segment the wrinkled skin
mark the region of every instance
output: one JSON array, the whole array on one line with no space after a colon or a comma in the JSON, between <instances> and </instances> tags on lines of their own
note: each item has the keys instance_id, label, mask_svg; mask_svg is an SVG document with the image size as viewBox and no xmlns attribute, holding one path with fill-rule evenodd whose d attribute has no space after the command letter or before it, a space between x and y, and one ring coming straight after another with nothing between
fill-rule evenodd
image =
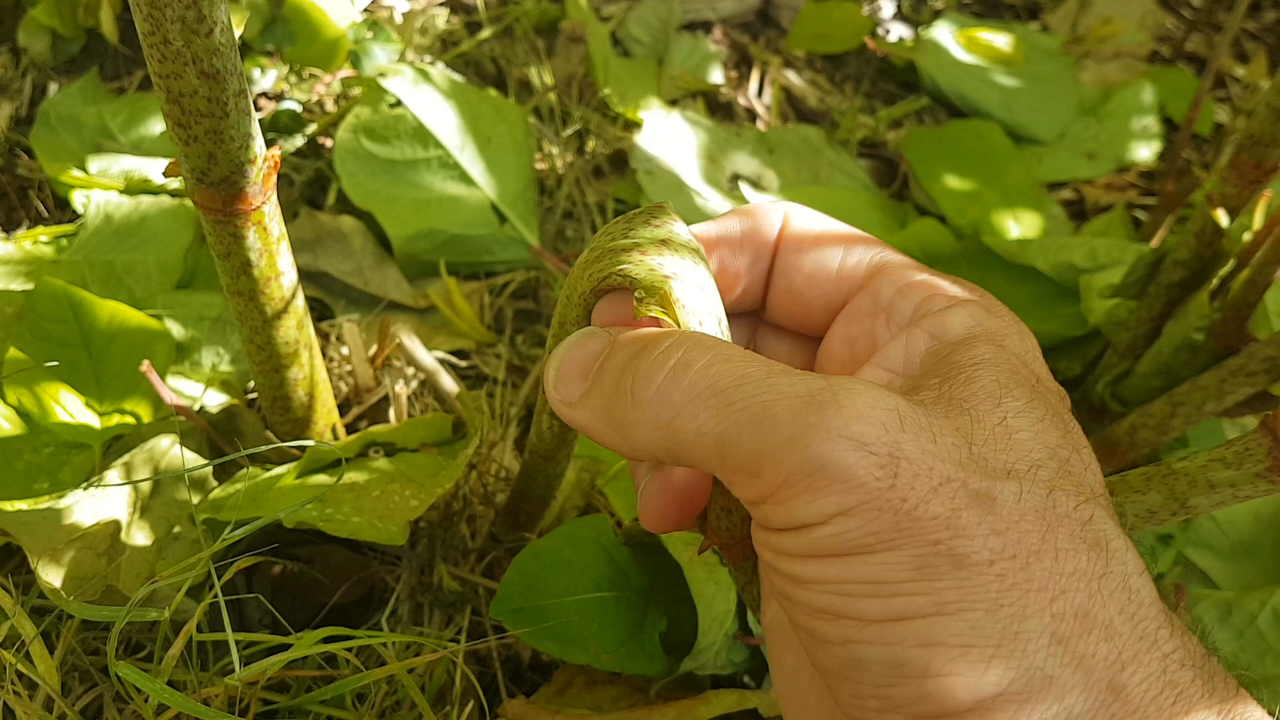
<instances>
[{"instance_id":1,"label":"wrinkled skin","mask_svg":"<svg viewBox=\"0 0 1280 720\"><path fill-rule=\"evenodd\" d=\"M866 235L804 207L780 204L748 206L692 229L707 252L729 314L735 343L631 319L629 293L607 295L595 308L593 324L556 349L547 367L546 386L554 412L585 435L633 460L641 522L655 533L692 527L717 476L750 510L763 590L762 626L779 699L789 719L866 718L1118 718L1267 717L1161 603L1141 561L1114 516L1097 463L1031 333L1008 309L974 286L935 273Z\"/></svg>"}]
</instances>

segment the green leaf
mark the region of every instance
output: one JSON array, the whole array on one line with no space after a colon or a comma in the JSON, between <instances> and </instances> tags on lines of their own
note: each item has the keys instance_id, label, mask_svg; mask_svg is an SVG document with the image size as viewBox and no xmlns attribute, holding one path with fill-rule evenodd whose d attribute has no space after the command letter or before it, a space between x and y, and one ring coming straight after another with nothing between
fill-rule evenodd
<instances>
[{"instance_id":1,"label":"green leaf","mask_svg":"<svg viewBox=\"0 0 1280 720\"><path fill-rule=\"evenodd\" d=\"M224 379L237 387L244 387L251 379L250 367L243 347L238 323L220 290L176 290L158 296L146 310L161 320L177 343L175 357L166 379L174 392L194 406L206 405L205 393L208 388L218 386Z\"/></svg>"},{"instance_id":2,"label":"green leaf","mask_svg":"<svg viewBox=\"0 0 1280 720\"><path fill-rule=\"evenodd\" d=\"M0 292L19 292L30 290L41 276L47 273L63 250L64 242L40 238L24 241L13 239L0 238Z\"/></svg>"},{"instance_id":3,"label":"green leaf","mask_svg":"<svg viewBox=\"0 0 1280 720\"><path fill-rule=\"evenodd\" d=\"M70 193L71 204L84 216L79 232L49 274L102 297L143 309L160 294L174 289L183 275L188 253L201 234L198 218L189 200L165 195L126 195L115 191L76 189Z\"/></svg>"},{"instance_id":4,"label":"green leaf","mask_svg":"<svg viewBox=\"0 0 1280 720\"><path fill-rule=\"evenodd\" d=\"M914 179L937 205L951 227L961 236L978 236L1002 256L1008 241L1071 234L1073 229L1063 210L1029 173L1016 146L996 123L979 119L960 119L937 126L919 126L911 129L901 143L901 150L909 165Z\"/></svg>"},{"instance_id":5,"label":"green leaf","mask_svg":"<svg viewBox=\"0 0 1280 720\"><path fill-rule=\"evenodd\" d=\"M1115 90L1104 103L1071 121L1062 136L1047 145L1023 145L1023 154L1032 175L1042 183L1053 183L1094 179L1128 166L1150 167L1157 163L1164 146L1164 128L1159 113L1157 92L1154 84L1145 79L1138 79Z\"/></svg>"},{"instance_id":6,"label":"green leaf","mask_svg":"<svg viewBox=\"0 0 1280 720\"><path fill-rule=\"evenodd\" d=\"M690 93L712 90L725 84L724 50L711 41L709 37L701 33L681 32L673 37L661 69L660 82L660 93L663 98L670 101Z\"/></svg>"},{"instance_id":7,"label":"green leaf","mask_svg":"<svg viewBox=\"0 0 1280 720\"><path fill-rule=\"evenodd\" d=\"M387 235L400 268L412 279L436 274L441 259L460 272L476 269L500 270L529 263L528 243L502 231L501 221L489 198L475 185L439 142L406 108L370 102L353 108L335 135L334 167L344 190L354 203L371 212Z\"/></svg>"},{"instance_id":8,"label":"green leaf","mask_svg":"<svg viewBox=\"0 0 1280 720\"><path fill-rule=\"evenodd\" d=\"M27 58L46 68L54 67L70 60L80 53L87 39L87 33L81 31L73 37L66 37L56 32L48 25L40 21L34 13L29 12L22 16L17 28L16 37L17 44Z\"/></svg>"},{"instance_id":9,"label":"green leaf","mask_svg":"<svg viewBox=\"0 0 1280 720\"><path fill-rule=\"evenodd\" d=\"M636 522L623 527L620 539L629 550L643 577L644 586L648 589L651 604L659 608L667 618L667 624L659 639L672 668L690 653L697 641L699 619L695 602L680 565L668 550L659 536L645 530Z\"/></svg>"},{"instance_id":10,"label":"green leaf","mask_svg":"<svg viewBox=\"0 0 1280 720\"><path fill-rule=\"evenodd\" d=\"M21 544L43 585L75 601L124 604L158 574L199 554L204 548L192 507L215 485L211 468L182 472L207 461L183 447L174 433L154 436L118 459L102 474L80 488L32 501L12 500L0 503L0 532ZM143 605L160 608L172 601L172 596L154 595L147 597Z\"/></svg>"},{"instance_id":11,"label":"green leaf","mask_svg":"<svg viewBox=\"0 0 1280 720\"><path fill-rule=\"evenodd\" d=\"M11 406L0 400L0 439L22 435L29 431L28 427L16 411Z\"/></svg>"},{"instance_id":12,"label":"green leaf","mask_svg":"<svg viewBox=\"0 0 1280 720\"><path fill-rule=\"evenodd\" d=\"M211 493L199 507L200 516L230 522L278 515L285 526L314 528L335 536L388 545L401 545L408 540L410 525L455 483L464 471L475 443L475 437L459 440L454 437L452 416L440 412L413 418L396 425L376 425L331 446L310 447L300 460L268 470L257 467L246 468Z\"/></svg>"},{"instance_id":13,"label":"green leaf","mask_svg":"<svg viewBox=\"0 0 1280 720\"><path fill-rule=\"evenodd\" d=\"M108 152L161 157L174 157L175 150L169 138L158 98L151 92L138 92L118 96L109 91L102 82L97 69L93 69L42 103L29 137L39 163L49 177L56 180L65 173L83 167L87 156L101 152Z\"/></svg>"},{"instance_id":14,"label":"green leaf","mask_svg":"<svg viewBox=\"0 0 1280 720\"><path fill-rule=\"evenodd\" d=\"M1209 577L1218 590L1247 591L1280 585L1280 533L1275 532L1280 520L1280 496L1273 496L1232 506L1189 521L1181 531L1178 545L1183 555ZM1225 442L1234 432L1223 429L1220 422L1202 424L1200 431L1218 436L1212 440L1189 434L1188 443L1207 448L1216 442ZM1252 428L1246 426L1241 429L1245 432ZM1258 424L1255 418L1251 425Z\"/></svg>"},{"instance_id":15,"label":"green leaf","mask_svg":"<svg viewBox=\"0 0 1280 720\"><path fill-rule=\"evenodd\" d=\"M83 179L67 178L67 184L77 187L100 187L105 183L116 183L121 191L129 194L148 193L163 193L181 195L185 193L184 177L166 177L165 173L170 163L170 158L106 152L87 154L84 166L90 183L82 183Z\"/></svg>"},{"instance_id":16,"label":"green leaf","mask_svg":"<svg viewBox=\"0 0 1280 720\"><path fill-rule=\"evenodd\" d=\"M379 80L381 86L398 97L445 149L531 246L540 244L534 169L536 143L528 114L523 108L489 88L479 88L467 83L465 79L442 65L412 66L398 63L386 66Z\"/></svg>"},{"instance_id":17,"label":"green leaf","mask_svg":"<svg viewBox=\"0 0 1280 720\"><path fill-rule=\"evenodd\" d=\"M851 155L829 141L820 128L808 125L788 125L766 131L717 122L688 110L654 107L641 113L643 126L634 138L630 161L640 186L650 199L670 202L677 213L690 223L708 219L750 201L741 189L770 195L783 194L794 189L817 186L846 188L876 195L881 191Z\"/></svg>"},{"instance_id":18,"label":"green leaf","mask_svg":"<svg viewBox=\"0 0 1280 720\"><path fill-rule=\"evenodd\" d=\"M983 244L974 240L959 241L945 225L930 217L923 217L914 221L900 232L884 238L887 243L935 270L969 281L985 289L1013 311L1033 332L1044 347L1051 347L1067 340L1085 335L1091 328L1081 311L1077 295L1035 269L1014 264L1000 257Z\"/></svg>"},{"instance_id":19,"label":"green leaf","mask_svg":"<svg viewBox=\"0 0 1280 720\"><path fill-rule=\"evenodd\" d=\"M8 403L68 440L100 448L112 437L129 432L137 423L135 417L120 413L99 413L89 406L84 396L69 385L57 379L52 373L15 348L10 348L5 356L3 366L7 378L4 384L4 396Z\"/></svg>"},{"instance_id":20,"label":"green leaf","mask_svg":"<svg viewBox=\"0 0 1280 720\"><path fill-rule=\"evenodd\" d=\"M932 23L921 29L917 42L907 53L914 61L925 85L934 94L949 100L966 113L993 119L1014 135L1040 142L1048 142L1060 136L1077 113L1079 98L1075 60L1062 51L1060 40L1021 24L973 18L954 11L947 11Z\"/></svg>"},{"instance_id":21,"label":"green leaf","mask_svg":"<svg viewBox=\"0 0 1280 720\"><path fill-rule=\"evenodd\" d=\"M293 65L315 68L325 73L335 72L346 63L351 46L347 31L349 27L360 21L361 17L350 0L284 0L279 16L288 24L291 41L281 52L281 59Z\"/></svg>"},{"instance_id":22,"label":"green leaf","mask_svg":"<svg viewBox=\"0 0 1280 720\"><path fill-rule=\"evenodd\" d=\"M672 43L682 22L682 10L679 0L639 0L624 15L617 28L617 38L632 58L646 58L660 63L667 57Z\"/></svg>"},{"instance_id":23,"label":"green leaf","mask_svg":"<svg viewBox=\"0 0 1280 720\"><path fill-rule=\"evenodd\" d=\"M326 273L370 294L413 308L424 308L430 306L430 298L410 285L393 258L386 252L370 230L360 219L350 215L327 213L303 206L294 220L288 224L289 237L299 269L305 271Z\"/></svg>"},{"instance_id":24,"label":"green leaf","mask_svg":"<svg viewBox=\"0 0 1280 720\"><path fill-rule=\"evenodd\" d=\"M883 238L899 231L906 225L906 207L881 193L835 186L803 186L768 195L762 193L758 197L748 197L753 202L764 200L784 200L803 205L847 224L877 238Z\"/></svg>"},{"instance_id":25,"label":"green leaf","mask_svg":"<svg viewBox=\"0 0 1280 720\"><path fill-rule=\"evenodd\" d=\"M1145 77L1157 87L1161 109L1166 117L1179 125L1186 120L1200 80L1184 67L1171 65L1151 65L1145 72ZM1214 99L1206 95L1192 131L1204 137L1210 137L1216 125Z\"/></svg>"},{"instance_id":26,"label":"green leaf","mask_svg":"<svg viewBox=\"0 0 1280 720\"><path fill-rule=\"evenodd\" d=\"M353 26L349 31L352 42L350 61L357 72L365 76L374 76L386 66L397 61L404 50L404 46L393 30L377 19L370 17Z\"/></svg>"},{"instance_id":27,"label":"green leaf","mask_svg":"<svg viewBox=\"0 0 1280 720\"><path fill-rule=\"evenodd\" d=\"M872 19L863 14L861 3L847 0L816 0L802 5L788 32L787 45L789 49L819 55L838 55L846 53L862 45L864 40L874 27Z\"/></svg>"},{"instance_id":28,"label":"green leaf","mask_svg":"<svg viewBox=\"0 0 1280 720\"><path fill-rule=\"evenodd\" d=\"M28 293L14 332L13 346L38 364L55 363L48 372L56 380L67 385L84 398L86 406L117 432L131 424L145 424L154 419L157 403L154 391L139 370L140 363L147 358L162 376L172 363L176 344L162 323L120 302L103 298L54 278L45 277ZM6 398L17 407L22 405L8 398L11 379L6 384Z\"/></svg>"},{"instance_id":29,"label":"green leaf","mask_svg":"<svg viewBox=\"0 0 1280 720\"><path fill-rule=\"evenodd\" d=\"M628 462L620 455L599 445L580 434L573 458L581 472L590 472L596 476L595 485L604 495L612 509L625 524L637 520L635 489Z\"/></svg>"},{"instance_id":30,"label":"green leaf","mask_svg":"<svg viewBox=\"0 0 1280 720\"><path fill-rule=\"evenodd\" d=\"M568 662L582 664L612 672L650 676L663 676L671 667L660 638L669 621L661 609L652 602L651 591L631 550L618 539L607 516L590 515L567 522L529 545L511 562L490 605L490 614L533 647Z\"/></svg>"},{"instance_id":31,"label":"green leaf","mask_svg":"<svg viewBox=\"0 0 1280 720\"><path fill-rule=\"evenodd\" d=\"M94 473L98 454L91 445L67 441L53 432L28 419L25 424L27 432L0 437L0 458L4 459L5 472L0 477L0 502L22 500L58 493L81 485Z\"/></svg>"},{"instance_id":32,"label":"green leaf","mask_svg":"<svg viewBox=\"0 0 1280 720\"><path fill-rule=\"evenodd\" d=\"M698 623L697 640L691 651L682 659L678 672L706 675L728 675L743 671L750 659L750 648L738 639L740 628L737 589L722 559L715 553L697 554L703 537L695 532L677 532L661 535L661 540L674 559L679 563L696 606Z\"/></svg>"},{"instance_id":33,"label":"green leaf","mask_svg":"<svg viewBox=\"0 0 1280 720\"><path fill-rule=\"evenodd\" d=\"M1280 706L1280 587L1273 586L1244 592L1202 589L1188 590L1187 601L1192 625L1220 658L1225 666L1252 695L1272 713Z\"/></svg>"},{"instance_id":34,"label":"green leaf","mask_svg":"<svg viewBox=\"0 0 1280 720\"><path fill-rule=\"evenodd\" d=\"M565 0L566 19L584 28L590 62L591 76L609 107L622 116L632 120L638 120L640 110L658 97L660 82L659 62L653 57L628 57L618 54L613 48L613 35L609 27L596 16L588 0Z\"/></svg>"}]
</instances>

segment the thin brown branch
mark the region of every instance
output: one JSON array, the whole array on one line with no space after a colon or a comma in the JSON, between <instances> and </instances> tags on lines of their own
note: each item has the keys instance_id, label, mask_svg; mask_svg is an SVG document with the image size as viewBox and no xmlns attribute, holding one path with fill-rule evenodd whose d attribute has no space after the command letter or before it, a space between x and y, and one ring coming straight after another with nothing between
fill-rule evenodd
<instances>
[{"instance_id":1,"label":"thin brown branch","mask_svg":"<svg viewBox=\"0 0 1280 720\"><path fill-rule=\"evenodd\" d=\"M1124 330L1116 334L1114 341L1095 371L1089 384L1094 395L1106 396L1116 380L1123 377L1154 343L1174 311L1202 287L1220 266L1223 259L1223 229L1209 208L1219 209L1234 218L1266 187L1280 168L1280 105L1280 74L1270 81L1235 139L1227 144L1232 148L1213 174L1202 196L1213 200L1198 208L1183 231L1172 236L1159 250L1158 263L1144 287L1129 288L1126 296L1139 298L1137 304L1126 319ZM1150 272L1150 268L1140 262L1130 269L1129 274ZM1120 284L1127 286L1133 283L1133 278L1127 277Z\"/></svg>"},{"instance_id":2,"label":"thin brown branch","mask_svg":"<svg viewBox=\"0 0 1280 720\"><path fill-rule=\"evenodd\" d=\"M1134 411L1093 437L1091 441L1104 472L1113 472L1130 466L1201 421L1218 415L1280 381L1280 333L1255 343Z\"/></svg>"},{"instance_id":3,"label":"thin brown branch","mask_svg":"<svg viewBox=\"0 0 1280 720\"><path fill-rule=\"evenodd\" d=\"M1166 159L1164 176L1158 188L1158 193L1162 201L1175 192L1180 175L1185 153L1190 144L1196 122L1217 78L1219 68L1223 65L1246 14L1253 0L1235 0L1231 14L1217 37L1218 42L1201 76L1200 81L1178 133Z\"/></svg>"},{"instance_id":4,"label":"thin brown branch","mask_svg":"<svg viewBox=\"0 0 1280 720\"><path fill-rule=\"evenodd\" d=\"M218 433L197 413L180 399L160 376L148 359L144 359L138 369L144 376L162 402L191 423L221 449L226 455L234 455L241 450L233 445ZM238 462L247 467L250 463L243 457L237 457Z\"/></svg>"}]
</instances>

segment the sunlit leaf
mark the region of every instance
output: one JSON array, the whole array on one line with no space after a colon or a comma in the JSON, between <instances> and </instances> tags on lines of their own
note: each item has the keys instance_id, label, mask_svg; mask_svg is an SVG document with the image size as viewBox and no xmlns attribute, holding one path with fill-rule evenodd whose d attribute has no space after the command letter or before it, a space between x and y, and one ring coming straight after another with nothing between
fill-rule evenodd
<instances>
[{"instance_id":1,"label":"sunlit leaf","mask_svg":"<svg viewBox=\"0 0 1280 720\"><path fill-rule=\"evenodd\" d=\"M24 57L37 64L46 67L54 67L74 58L83 48L87 40L87 34L81 31L72 37L65 37L38 19L35 14L28 12L23 15L18 25L15 38L18 48L22 50Z\"/></svg>"},{"instance_id":2,"label":"sunlit leaf","mask_svg":"<svg viewBox=\"0 0 1280 720\"><path fill-rule=\"evenodd\" d=\"M481 189L530 245L539 245L537 202L533 163L536 145L528 114L521 106L487 88L476 87L443 65L413 66L393 63L384 69L378 83L398 98L448 152L476 186Z\"/></svg>"},{"instance_id":3,"label":"sunlit leaf","mask_svg":"<svg viewBox=\"0 0 1280 720\"><path fill-rule=\"evenodd\" d=\"M55 278L45 277L39 281L24 302L13 337L13 347L38 364L53 364L48 370L51 377L71 388L84 399L85 406L101 417L105 426L120 429L130 424L146 424L154 418L157 405L154 391L138 368L145 358L162 374L166 372L174 357L174 341L161 322L119 302L99 297ZM6 399L16 406L21 406L7 395L11 387L6 382Z\"/></svg>"},{"instance_id":4,"label":"sunlit leaf","mask_svg":"<svg viewBox=\"0 0 1280 720\"><path fill-rule=\"evenodd\" d=\"M700 33L680 32L673 37L661 69L660 84L661 97L669 101L690 93L712 90L723 85L725 81L724 50L711 41L709 37Z\"/></svg>"},{"instance_id":5,"label":"sunlit leaf","mask_svg":"<svg viewBox=\"0 0 1280 720\"><path fill-rule=\"evenodd\" d=\"M1158 161L1164 146L1164 128L1159 112L1158 94L1155 85L1145 79L1138 79L1114 91L1106 102L1071 121L1061 137L1045 145L1030 144L1023 146L1023 154L1032 175L1042 182L1051 183L1094 179L1127 166L1151 167Z\"/></svg>"},{"instance_id":6,"label":"sunlit leaf","mask_svg":"<svg viewBox=\"0 0 1280 720\"><path fill-rule=\"evenodd\" d=\"M22 241L7 239L0 239L0 291L9 292L30 290L39 278L50 270L66 243L42 240Z\"/></svg>"},{"instance_id":7,"label":"sunlit leaf","mask_svg":"<svg viewBox=\"0 0 1280 720\"><path fill-rule=\"evenodd\" d=\"M1007 241L1071 234L1073 229L1063 210L1029 173L1016 146L996 123L979 119L960 119L936 126L919 126L911 129L902 142L901 150L908 162L914 178L942 212L950 226L961 236L978 236L1003 255Z\"/></svg>"},{"instance_id":8,"label":"sunlit leaf","mask_svg":"<svg viewBox=\"0 0 1280 720\"><path fill-rule=\"evenodd\" d=\"M626 674L662 676L671 666L660 639L669 621L661 609L652 602L651 593L630 548L618 539L607 515L590 515L568 521L527 546L511 563L490 605L490 614L529 645L565 661Z\"/></svg>"},{"instance_id":9,"label":"sunlit leaf","mask_svg":"<svg viewBox=\"0 0 1280 720\"><path fill-rule=\"evenodd\" d=\"M872 19L862 13L862 3L849 0L817 0L803 4L788 30L787 44L790 49L820 55L836 55L843 54L863 45L864 40L874 27Z\"/></svg>"},{"instance_id":10,"label":"sunlit leaf","mask_svg":"<svg viewBox=\"0 0 1280 720\"><path fill-rule=\"evenodd\" d=\"M1021 24L982 20L949 10L922 29L915 45L905 52L915 63L926 86L932 92L949 100L966 113L994 119L1014 135L1041 142L1048 142L1061 135L1077 112L1078 100L1077 72L1074 60L1062 51L1060 40Z\"/></svg>"},{"instance_id":11,"label":"sunlit leaf","mask_svg":"<svg viewBox=\"0 0 1280 720\"><path fill-rule=\"evenodd\" d=\"M426 295L412 287L392 258L360 219L350 215L327 213L304 206L288 227L290 240L298 266L303 271L324 272L370 294L414 308L426 307L430 302Z\"/></svg>"},{"instance_id":12,"label":"sunlit leaf","mask_svg":"<svg viewBox=\"0 0 1280 720\"><path fill-rule=\"evenodd\" d=\"M762 132L754 128L719 123L692 111L654 107L642 113L643 126L635 136L631 157L632 168L646 196L653 201L668 201L687 223L712 218L749 201L740 189L744 183L759 193L772 195L813 186L849 188L876 196L881 191L848 152L830 142L820 128L807 125L789 125Z\"/></svg>"},{"instance_id":13,"label":"sunlit leaf","mask_svg":"<svg viewBox=\"0 0 1280 720\"><path fill-rule=\"evenodd\" d=\"M1078 295L1035 269L1010 263L975 239L958 240L945 225L930 217L924 217L914 221L900 232L885 238L886 242L919 261L941 272L967 280L985 289L1013 311L1033 332L1042 345L1048 347L1087 334L1091 327L1080 309Z\"/></svg>"},{"instance_id":14,"label":"sunlit leaf","mask_svg":"<svg viewBox=\"0 0 1280 720\"><path fill-rule=\"evenodd\" d=\"M346 63L351 47L347 29L362 19L350 0L284 0L279 17L288 25L290 41L282 50L280 58L293 65L314 68L326 73L335 72Z\"/></svg>"},{"instance_id":15,"label":"sunlit leaf","mask_svg":"<svg viewBox=\"0 0 1280 720\"><path fill-rule=\"evenodd\" d=\"M411 279L435 274L441 258L458 271L508 268L530 263L528 245L513 233L506 233L489 197L474 183L432 134L405 108L370 102L352 109L335 135L334 168L346 194L358 205L372 213L390 240L397 264Z\"/></svg>"},{"instance_id":16,"label":"sunlit leaf","mask_svg":"<svg viewBox=\"0 0 1280 720\"><path fill-rule=\"evenodd\" d=\"M617 113L632 120L638 119L641 108L658 96L660 81L659 62L653 57L628 57L620 54L613 48L613 35L609 27L596 16L588 0L566 0L565 11L569 21L579 24L585 32L591 69L591 76L608 105Z\"/></svg>"},{"instance_id":17,"label":"sunlit leaf","mask_svg":"<svg viewBox=\"0 0 1280 720\"><path fill-rule=\"evenodd\" d=\"M158 99L153 92L143 91L118 96L105 87L96 67L41 103L30 137L38 161L49 176L56 179L64 172L83 167L87 156L95 153L106 152L159 157L173 157L175 152L167 131Z\"/></svg>"},{"instance_id":18,"label":"sunlit leaf","mask_svg":"<svg viewBox=\"0 0 1280 720\"><path fill-rule=\"evenodd\" d=\"M158 295L176 287L184 272L187 254L201 232L197 216L189 200L165 195L126 195L114 191L77 189L71 192L70 201L84 217L78 233L50 274L100 296L143 309Z\"/></svg>"},{"instance_id":19,"label":"sunlit leaf","mask_svg":"<svg viewBox=\"0 0 1280 720\"><path fill-rule=\"evenodd\" d=\"M661 540L672 556L680 565L697 609L698 623L697 639L693 648L681 661L679 671L705 675L727 675L742 671L750 659L750 649L738 637L740 629L738 592L728 569L718 554L709 552L699 555L698 551L703 539L700 534L691 532L679 532L661 535Z\"/></svg>"},{"instance_id":20,"label":"sunlit leaf","mask_svg":"<svg viewBox=\"0 0 1280 720\"><path fill-rule=\"evenodd\" d=\"M204 548L194 517L193 506L215 485L211 468L182 472L207 461L180 445L177 434L161 434L149 439L117 460L101 475L81 487L51 497L0 502L0 533L12 538L23 547L43 585L79 602L123 604L159 573L200 553ZM145 604L153 606L170 601L171 597L153 596Z\"/></svg>"},{"instance_id":21,"label":"sunlit leaf","mask_svg":"<svg viewBox=\"0 0 1280 720\"><path fill-rule=\"evenodd\" d=\"M442 413L414 417L396 425L376 425L334 445L310 447L298 461L267 470L255 466L245 469L211 493L199 507L200 516L233 522L286 513L280 520L287 527L314 528L335 536L389 545L401 545L408 539L410 525L453 485L465 469L476 438L455 438L452 416Z\"/></svg>"},{"instance_id":22,"label":"sunlit leaf","mask_svg":"<svg viewBox=\"0 0 1280 720\"><path fill-rule=\"evenodd\" d=\"M137 424L136 417L122 413L101 413L90 407L84 396L68 384L58 379L51 371L14 348L10 348L5 355L3 366L6 377L3 390L6 401L32 419L72 442L88 444L100 448L112 437L129 432Z\"/></svg>"},{"instance_id":23,"label":"sunlit leaf","mask_svg":"<svg viewBox=\"0 0 1280 720\"><path fill-rule=\"evenodd\" d=\"M4 458L4 473L0 475L0 502L26 499L44 496L77 487L91 477L95 470L97 454L91 445L69 441L28 419L25 432L0 437L0 458Z\"/></svg>"},{"instance_id":24,"label":"sunlit leaf","mask_svg":"<svg viewBox=\"0 0 1280 720\"><path fill-rule=\"evenodd\" d=\"M177 342L175 358L167 376L171 389L195 405L203 405L200 399L207 388L216 387L225 379L238 388L245 386L251 378L250 369L241 338L238 324L221 290L182 289L158 295L145 309L154 317L160 319ZM189 382L180 382L175 378L182 378Z\"/></svg>"},{"instance_id":25,"label":"sunlit leaf","mask_svg":"<svg viewBox=\"0 0 1280 720\"><path fill-rule=\"evenodd\" d=\"M185 185L183 176L167 177L165 174L170 162L169 158L106 152L88 154L85 159L84 169L88 176L97 181L105 180L118 183L121 191L129 194L160 192L172 194L183 194ZM67 178L68 185L77 186L75 178Z\"/></svg>"}]
</instances>

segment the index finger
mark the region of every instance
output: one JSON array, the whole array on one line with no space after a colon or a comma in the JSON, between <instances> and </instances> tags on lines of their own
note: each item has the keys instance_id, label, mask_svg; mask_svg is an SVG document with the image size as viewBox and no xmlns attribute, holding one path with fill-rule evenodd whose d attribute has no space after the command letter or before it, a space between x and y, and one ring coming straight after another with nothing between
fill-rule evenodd
<instances>
[{"instance_id":1,"label":"index finger","mask_svg":"<svg viewBox=\"0 0 1280 720\"><path fill-rule=\"evenodd\" d=\"M768 322L812 337L823 337L841 311L878 273L893 268L910 273L924 271L924 267L875 237L812 209L794 203L780 202L741 206L711 220L694 225L690 229L705 250L728 313L758 313Z\"/></svg>"}]
</instances>

